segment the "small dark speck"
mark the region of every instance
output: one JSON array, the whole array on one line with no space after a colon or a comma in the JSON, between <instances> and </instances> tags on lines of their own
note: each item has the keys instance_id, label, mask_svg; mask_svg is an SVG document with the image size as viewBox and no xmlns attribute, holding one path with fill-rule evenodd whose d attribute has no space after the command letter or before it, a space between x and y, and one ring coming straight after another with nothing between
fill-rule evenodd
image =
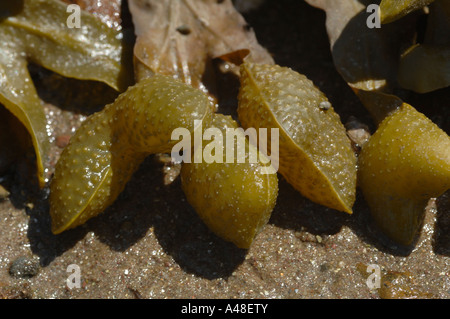
<instances>
[{"instance_id":1,"label":"small dark speck","mask_svg":"<svg viewBox=\"0 0 450 319\"><path fill-rule=\"evenodd\" d=\"M330 266L326 263L322 264L320 266L320 271L323 272L327 272L330 268Z\"/></svg>"},{"instance_id":2,"label":"small dark speck","mask_svg":"<svg viewBox=\"0 0 450 319\"><path fill-rule=\"evenodd\" d=\"M224 0L217 0L217 3L220 4L224 2Z\"/></svg>"},{"instance_id":3,"label":"small dark speck","mask_svg":"<svg viewBox=\"0 0 450 319\"><path fill-rule=\"evenodd\" d=\"M152 5L149 0L143 0L137 3L143 8L147 9L151 9L152 7Z\"/></svg>"},{"instance_id":4,"label":"small dark speck","mask_svg":"<svg viewBox=\"0 0 450 319\"><path fill-rule=\"evenodd\" d=\"M183 35L189 35L191 32L190 28L188 26L184 25L180 26L176 29L176 30Z\"/></svg>"},{"instance_id":5,"label":"small dark speck","mask_svg":"<svg viewBox=\"0 0 450 319\"><path fill-rule=\"evenodd\" d=\"M249 31L253 28L248 24L245 24L243 27L244 30L248 32Z\"/></svg>"},{"instance_id":6,"label":"small dark speck","mask_svg":"<svg viewBox=\"0 0 450 319\"><path fill-rule=\"evenodd\" d=\"M130 287L127 288L133 293L135 299L145 299L137 289L134 289Z\"/></svg>"}]
</instances>

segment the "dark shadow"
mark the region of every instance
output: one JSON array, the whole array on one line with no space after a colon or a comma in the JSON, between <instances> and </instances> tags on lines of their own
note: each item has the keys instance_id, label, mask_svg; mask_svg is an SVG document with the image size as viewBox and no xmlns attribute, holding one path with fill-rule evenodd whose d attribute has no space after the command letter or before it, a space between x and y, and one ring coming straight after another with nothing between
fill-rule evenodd
<instances>
[{"instance_id":1,"label":"dark shadow","mask_svg":"<svg viewBox=\"0 0 450 319\"><path fill-rule=\"evenodd\" d=\"M29 71L39 97L42 101L56 106L63 110L69 111L75 114L80 114L89 115L101 110L106 105L113 102L120 93L102 82L87 80L80 80L72 78L68 78L30 62L29 67Z\"/></svg>"},{"instance_id":2,"label":"dark shadow","mask_svg":"<svg viewBox=\"0 0 450 319\"><path fill-rule=\"evenodd\" d=\"M26 201L33 201L39 192L39 184L37 175L36 158L34 149L30 135L20 120L0 104L0 177L2 186L10 192L9 199L14 206L19 209L24 209Z\"/></svg>"},{"instance_id":3,"label":"dark shadow","mask_svg":"<svg viewBox=\"0 0 450 319\"><path fill-rule=\"evenodd\" d=\"M406 257L411 253L415 246L418 236L412 244L408 246L404 246L397 243L388 237L376 224L371 215L370 210L359 188L357 188L356 200L353 209L353 215L348 221L347 226L351 228L352 230L361 240L383 252L396 256L401 256Z\"/></svg>"},{"instance_id":4,"label":"dark shadow","mask_svg":"<svg viewBox=\"0 0 450 319\"><path fill-rule=\"evenodd\" d=\"M4 1L0 2L0 22L8 17L16 15L23 11L24 4L24 0L16 0L14 1Z\"/></svg>"},{"instance_id":5,"label":"dark shadow","mask_svg":"<svg viewBox=\"0 0 450 319\"><path fill-rule=\"evenodd\" d=\"M450 190L445 193L436 199L436 205L437 213L435 226L433 240L433 248L436 254L445 256L450 257Z\"/></svg>"},{"instance_id":6,"label":"dark shadow","mask_svg":"<svg viewBox=\"0 0 450 319\"><path fill-rule=\"evenodd\" d=\"M416 30L416 24L418 16L414 14L392 23L382 25L381 28L368 28L367 23L370 14L363 9L349 21L347 23L332 47L333 60L338 72L342 75L345 81L349 83L356 83L368 80L386 79L387 82L386 87L391 88L397 87L397 73L399 58L402 52L412 44ZM360 1L364 3L367 1Z\"/></svg>"},{"instance_id":7,"label":"dark shadow","mask_svg":"<svg viewBox=\"0 0 450 319\"><path fill-rule=\"evenodd\" d=\"M121 63L124 67L123 66L119 75L123 80L121 91L125 91L127 86L133 85L135 83L134 66L133 60L134 54L134 46L136 41L136 37L134 31L134 26L132 20L131 14L128 7L128 1L121 1L121 24L123 37L122 42L123 49L121 59Z\"/></svg>"},{"instance_id":8,"label":"dark shadow","mask_svg":"<svg viewBox=\"0 0 450 319\"><path fill-rule=\"evenodd\" d=\"M225 115L229 115L236 121L238 121L237 109L238 105L238 96L240 84L238 76L232 72L228 72L224 73L219 70L220 66L223 62L218 59L212 61L212 68L215 75L215 95L217 99L218 103L218 108L217 112Z\"/></svg>"},{"instance_id":9,"label":"dark shadow","mask_svg":"<svg viewBox=\"0 0 450 319\"><path fill-rule=\"evenodd\" d=\"M358 0L358 2L359 2L365 6L366 7L371 4L377 4L379 5L381 1L382 0Z\"/></svg>"},{"instance_id":10,"label":"dark shadow","mask_svg":"<svg viewBox=\"0 0 450 319\"><path fill-rule=\"evenodd\" d=\"M27 209L26 211L29 216L29 222L27 234L30 244L31 251L39 257L41 266L48 266L54 259L73 247L87 234L88 230L86 227L79 227L65 232L59 235L54 235L51 231L51 221L49 213L48 195L49 191L47 187L41 191L40 197L34 201L34 205L32 209Z\"/></svg>"},{"instance_id":11,"label":"dark shadow","mask_svg":"<svg viewBox=\"0 0 450 319\"><path fill-rule=\"evenodd\" d=\"M20 146L21 144L16 135L17 134L12 133L14 129L20 127L20 123L4 106L0 104L0 132L2 132L0 135L0 177L5 177L3 176L8 175L12 165L17 161L17 159L22 151ZM6 131L9 134L5 134Z\"/></svg>"},{"instance_id":12,"label":"dark shadow","mask_svg":"<svg viewBox=\"0 0 450 319\"><path fill-rule=\"evenodd\" d=\"M292 229L298 231L304 231L316 235L332 235L338 233L341 229L348 221L350 215L330 209L312 202L303 196L289 184L286 181L280 174L279 177L279 193L276 206L271 216L270 223L284 229Z\"/></svg>"},{"instance_id":13,"label":"dark shadow","mask_svg":"<svg viewBox=\"0 0 450 319\"><path fill-rule=\"evenodd\" d=\"M347 83L351 83L358 87L364 92L376 92L383 93L383 96L398 93L397 71L401 54L413 44L415 34L418 15L412 14L395 22L383 25L379 28L368 28L367 22L372 13L363 9L346 23L339 34L338 31L346 21L337 19L334 26L337 30L333 36L338 37L332 46L332 56L336 69ZM371 97L367 99L362 95L361 100L376 122L380 121L398 105L397 98L390 102L386 100L380 104ZM375 84L378 88L365 88ZM361 1L366 6L368 1Z\"/></svg>"},{"instance_id":14,"label":"dark shadow","mask_svg":"<svg viewBox=\"0 0 450 319\"><path fill-rule=\"evenodd\" d=\"M209 279L228 277L240 263L244 260L246 251L238 248L232 244L221 239L210 231L187 202L181 187L180 177L168 185L164 184L163 164L158 160L158 154L147 158L133 176L117 200L100 216L94 219L87 225L100 239L114 250L124 251L146 235L149 229L153 228L154 233L165 252L173 257L176 262L187 272Z\"/></svg>"},{"instance_id":15,"label":"dark shadow","mask_svg":"<svg viewBox=\"0 0 450 319\"><path fill-rule=\"evenodd\" d=\"M413 244L407 247L397 244L385 235L375 224L370 215L370 211L362 195L358 189L352 215L334 210L314 203L302 196L280 176L279 181L279 195L277 199L277 204L270 219L270 223L279 227L321 236L325 238L340 232L343 226L349 227L361 240L383 252L398 256L406 256L410 254L416 244Z\"/></svg>"}]
</instances>

